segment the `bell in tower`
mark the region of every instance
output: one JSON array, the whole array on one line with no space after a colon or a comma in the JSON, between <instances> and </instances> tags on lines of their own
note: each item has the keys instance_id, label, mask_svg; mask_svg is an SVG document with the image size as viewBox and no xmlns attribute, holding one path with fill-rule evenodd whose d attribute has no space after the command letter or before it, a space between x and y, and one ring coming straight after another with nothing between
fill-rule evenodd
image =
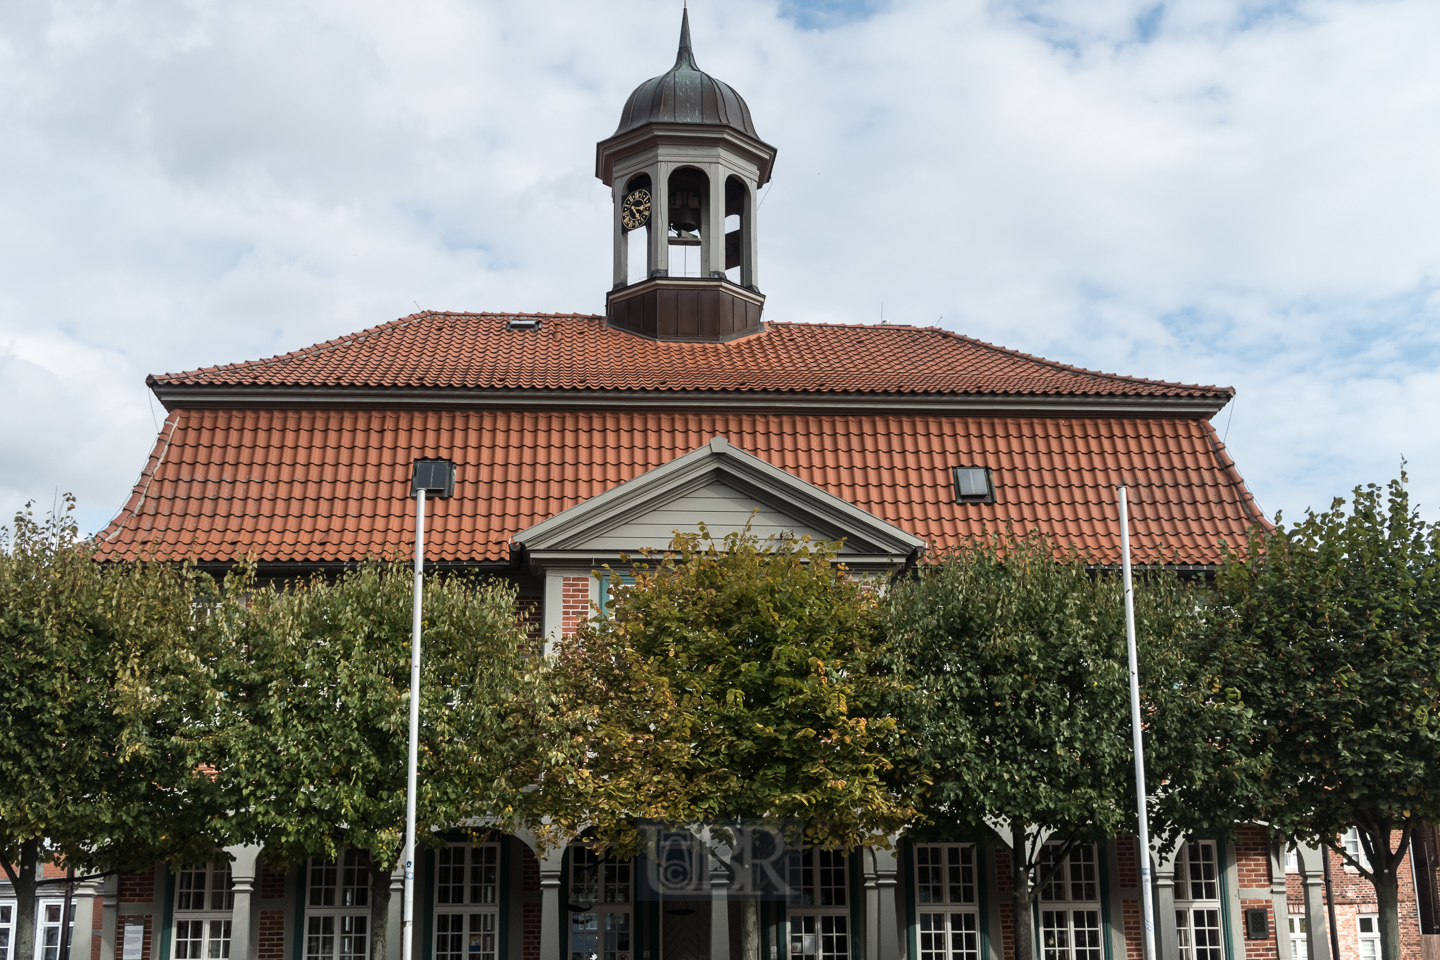
<instances>
[{"instance_id":1,"label":"bell in tower","mask_svg":"<svg viewBox=\"0 0 1440 960\"><path fill-rule=\"evenodd\" d=\"M776 149L758 138L745 102L732 88L702 72L694 62L687 11L683 14L678 54L673 69L640 85L626 102L617 132L597 145L597 177L612 189L614 209L614 285L607 297L607 321L613 326L654 339L718 342L761 331L764 298L757 285L756 193L770 178ZM632 234L643 233L644 270L632 269Z\"/></svg>"}]
</instances>

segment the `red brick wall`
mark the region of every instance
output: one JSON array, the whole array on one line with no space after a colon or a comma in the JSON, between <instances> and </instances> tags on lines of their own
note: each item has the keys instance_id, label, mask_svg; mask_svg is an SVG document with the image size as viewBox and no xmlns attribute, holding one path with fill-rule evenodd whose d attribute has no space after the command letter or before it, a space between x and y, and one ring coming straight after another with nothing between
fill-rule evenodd
<instances>
[{"instance_id":1,"label":"red brick wall","mask_svg":"<svg viewBox=\"0 0 1440 960\"><path fill-rule=\"evenodd\" d=\"M260 866L259 889L259 899L270 900L281 899L285 898L286 876L285 869L262 861Z\"/></svg>"},{"instance_id":2,"label":"red brick wall","mask_svg":"<svg viewBox=\"0 0 1440 960\"><path fill-rule=\"evenodd\" d=\"M155 895L155 879L153 871L125 875L120 878L119 903L148 903L153 902Z\"/></svg>"},{"instance_id":3,"label":"red brick wall","mask_svg":"<svg viewBox=\"0 0 1440 960\"><path fill-rule=\"evenodd\" d=\"M1336 925L1342 960L1353 960L1358 957L1358 915L1378 913L1378 906L1372 884L1346 865L1338 854L1326 850L1330 859L1331 885L1335 899ZM1415 895L1412 858L1407 855L1399 869L1399 928L1402 960L1421 960L1422 954L1418 910ZM1390 846L1392 851L1400 841L1400 832L1392 833Z\"/></svg>"},{"instance_id":4,"label":"red brick wall","mask_svg":"<svg viewBox=\"0 0 1440 960\"><path fill-rule=\"evenodd\" d=\"M541 923L541 904L522 904L522 960L538 960L540 953Z\"/></svg>"},{"instance_id":5,"label":"red brick wall","mask_svg":"<svg viewBox=\"0 0 1440 960\"><path fill-rule=\"evenodd\" d=\"M525 892L540 892L540 878L538 861L530 847L523 842L519 844L522 852L521 859L521 889Z\"/></svg>"},{"instance_id":6,"label":"red brick wall","mask_svg":"<svg viewBox=\"0 0 1440 960\"><path fill-rule=\"evenodd\" d=\"M259 913L258 960L283 960L285 951L285 927L283 910L266 910Z\"/></svg>"},{"instance_id":7,"label":"red brick wall","mask_svg":"<svg viewBox=\"0 0 1440 960\"><path fill-rule=\"evenodd\" d=\"M1014 960L1016 954L1015 941L1015 905L1011 903L1001 903L999 909L1000 917L1002 957L1006 960Z\"/></svg>"},{"instance_id":8,"label":"red brick wall","mask_svg":"<svg viewBox=\"0 0 1440 960\"><path fill-rule=\"evenodd\" d=\"M1265 828L1253 825L1246 825L1239 828L1235 846L1238 886L1243 889L1269 888L1271 883L1270 860L1269 856L1270 842Z\"/></svg>"},{"instance_id":9,"label":"red brick wall","mask_svg":"<svg viewBox=\"0 0 1440 960\"><path fill-rule=\"evenodd\" d=\"M1132 899L1126 899L1121 901L1122 927L1125 943L1127 960L1144 960L1144 938L1141 901Z\"/></svg>"},{"instance_id":10,"label":"red brick wall","mask_svg":"<svg viewBox=\"0 0 1440 960\"><path fill-rule=\"evenodd\" d=\"M1331 887L1334 894L1336 927L1340 950L1340 960L1358 960L1358 916L1362 914L1378 914L1378 906L1372 885L1347 866L1338 854L1326 850L1331 873ZM1399 919L1402 960L1422 960L1422 949L1411 857L1407 856L1399 870ZM1304 879L1300 873L1289 873L1286 878L1287 906L1291 915L1304 915ZM1316 929L1309 931L1312 942L1318 937L1329 938L1328 920L1323 916ZM1399 841L1398 832L1392 835L1392 850Z\"/></svg>"},{"instance_id":11,"label":"red brick wall","mask_svg":"<svg viewBox=\"0 0 1440 960\"><path fill-rule=\"evenodd\" d=\"M1013 892L1014 888L1013 868L1010 851L1002 848L997 848L995 852L997 887L1000 892Z\"/></svg>"},{"instance_id":12,"label":"red brick wall","mask_svg":"<svg viewBox=\"0 0 1440 960\"><path fill-rule=\"evenodd\" d=\"M1269 899L1241 899L1241 914L1238 919L1241 929L1241 935L1245 936L1245 911L1249 909L1265 909L1267 918L1267 940L1244 939L1246 960L1278 960L1276 920L1273 914L1273 902Z\"/></svg>"},{"instance_id":13,"label":"red brick wall","mask_svg":"<svg viewBox=\"0 0 1440 960\"><path fill-rule=\"evenodd\" d=\"M1139 879L1137 855L1138 849L1138 837L1123 833L1116 836L1116 847L1118 867L1118 885L1123 888L1139 888Z\"/></svg>"},{"instance_id":14,"label":"red brick wall","mask_svg":"<svg viewBox=\"0 0 1440 960\"><path fill-rule=\"evenodd\" d=\"M142 920L144 929L141 960L151 960L152 915L133 915L121 914L118 918L116 936L116 956L120 955L123 942L124 928L128 925ZM92 955L98 957L98 954Z\"/></svg>"},{"instance_id":15,"label":"red brick wall","mask_svg":"<svg viewBox=\"0 0 1440 960\"><path fill-rule=\"evenodd\" d=\"M516 607L519 620L529 638L537 642L542 639L543 621L543 597L539 595L520 594L516 600Z\"/></svg>"},{"instance_id":16,"label":"red brick wall","mask_svg":"<svg viewBox=\"0 0 1440 960\"><path fill-rule=\"evenodd\" d=\"M588 575L579 577L566 577L562 578L561 629L562 635L570 635L576 632L589 617L591 610L590 589L591 579Z\"/></svg>"}]
</instances>

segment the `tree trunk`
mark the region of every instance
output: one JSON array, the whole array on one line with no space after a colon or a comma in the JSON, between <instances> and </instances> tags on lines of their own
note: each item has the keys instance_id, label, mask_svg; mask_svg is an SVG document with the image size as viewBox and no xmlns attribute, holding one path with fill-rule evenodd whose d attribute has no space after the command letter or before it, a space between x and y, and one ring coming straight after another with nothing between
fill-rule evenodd
<instances>
[{"instance_id":1,"label":"tree trunk","mask_svg":"<svg viewBox=\"0 0 1440 960\"><path fill-rule=\"evenodd\" d=\"M748 894L743 902L741 946L741 960L764 960L760 955L760 938L758 918L758 905L757 894Z\"/></svg>"},{"instance_id":2,"label":"tree trunk","mask_svg":"<svg viewBox=\"0 0 1440 960\"><path fill-rule=\"evenodd\" d=\"M37 885L36 878L39 850L39 838L33 838L22 842L19 864L13 873L7 868L17 900L14 932L15 942L13 957L24 958L34 957L36 896Z\"/></svg>"},{"instance_id":3,"label":"tree trunk","mask_svg":"<svg viewBox=\"0 0 1440 960\"><path fill-rule=\"evenodd\" d=\"M1377 864L1372 862L1373 880L1377 901L1381 952L1383 960L1397 960L1401 959L1398 922L1398 870L1390 864ZM1390 860L1388 848L1379 856L1385 861Z\"/></svg>"},{"instance_id":4,"label":"tree trunk","mask_svg":"<svg viewBox=\"0 0 1440 960\"><path fill-rule=\"evenodd\" d=\"M1035 891L1031 884L1030 872L1026 863L1026 833L1023 827L1012 827L1012 857L1014 888L1014 901L1015 960L1034 960L1035 953L1034 940L1034 925L1032 921L1032 905Z\"/></svg>"},{"instance_id":5,"label":"tree trunk","mask_svg":"<svg viewBox=\"0 0 1440 960\"><path fill-rule=\"evenodd\" d=\"M377 868L372 854L370 873L371 901L371 937L370 956L371 960L385 960L386 956L388 928L388 914L391 896L391 870Z\"/></svg>"}]
</instances>

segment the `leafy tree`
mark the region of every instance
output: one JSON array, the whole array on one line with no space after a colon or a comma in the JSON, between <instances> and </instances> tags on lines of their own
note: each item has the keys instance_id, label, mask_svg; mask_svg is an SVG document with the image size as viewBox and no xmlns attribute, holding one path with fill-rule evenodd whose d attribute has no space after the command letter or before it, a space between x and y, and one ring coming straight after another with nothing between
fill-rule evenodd
<instances>
[{"instance_id":1,"label":"leafy tree","mask_svg":"<svg viewBox=\"0 0 1440 960\"><path fill-rule=\"evenodd\" d=\"M805 843L842 848L880 841L914 816L896 723L888 711L895 684L878 671L877 594L837 562L836 545L797 541L761 542L747 532L715 541L702 526L702 535L681 535L653 569L641 565L632 584L615 588L607 615L597 617L559 647L558 679L564 713L585 763L551 775L542 786L542 809L557 826L573 831L590 824L600 844L633 851L635 817L682 824L801 820ZM754 898L743 903L745 957L758 955L758 932Z\"/></svg>"},{"instance_id":2,"label":"leafy tree","mask_svg":"<svg viewBox=\"0 0 1440 960\"><path fill-rule=\"evenodd\" d=\"M246 610L236 612L225 684L232 710L216 764L227 793L235 798L239 830L284 862L337 857L345 847L368 854L372 918L371 957L384 960L391 872L404 851L413 580L409 564L369 562L339 575L251 593ZM538 778L536 719L544 711L543 666L516 618L513 593L506 587L452 576L428 579L423 598L423 643L416 843L440 844L435 834L488 814L491 826L504 828L518 821L523 788Z\"/></svg>"},{"instance_id":3,"label":"leafy tree","mask_svg":"<svg viewBox=\"0 0 1440 960\"><path fill-rule=\"evenodd\" d=\"M1440 528L1424 523L1411 506L1403 475L1384 491L1376 485L1354 489L1348 512L1341 498L1325 513L1308 512L1300 524L1252 533L1243 553L1230 554L1219 574L1213 657L1260 722L1250 755L1268 765L1264 791L1252 801L1251 814L1289 836L1326 844L1375 885L1384 960L1399 960L1398 872L1416 823L1440 819L1440 568ZM1353 826L1357 829L1366 858L1358 860L1346 852L1338 837Z\"/></svg>"},{"instance_id":4,"label":"leafy tree","mask_svg":"<svg viewBox=\"0 0 1440 960\"><path fill-rule=\"evenodd\" d=\"M211 859L227 840L223 800L201 763L208 759L216 705L212 689L213 631L191 608L195 590L205 580L188 568L162 562L101 567L70 518L75 502L67 494L65 511L38 523L29 509L17 515L10 541L0 531L0 860L17 896L16 956L33 953L37 863L58 860L83 871L128 872L164 858L174 864Z\"/></svg>"},{"instance_id":5,"label":"leafy tree","mask_svg":"<svg viewBox=\"0 0 1440 960\"><path fill-rule=\"evenodd\" d=\"M921 769L933 785L921 811L931 830L951 834L982 831L987 824L1009 833L1018 918L1028 917L1035 899L1075 848L1136 826L1122 584L1118 577L1093 574L1076 554L1059 555L1044 537L995 536L970 542L922 568L891 591L887 617L892 663L909 690L901 719L917 739ZM1227 735L1244 732L1245 712L1201 676L1185 654L1197 597L1172 575L1154 575L1136 585L1136 615L1144 689L1152 817L1172 836L1193 817L1215 818L1179 788L1189 783L1209 784L1210 798L1224 798L1238 774L1221 776ZM1033 924L1016 922L1017 960L1034 957ZM1058 844L1047 857L1045 842Z\"/></svg>"}]
</instances>

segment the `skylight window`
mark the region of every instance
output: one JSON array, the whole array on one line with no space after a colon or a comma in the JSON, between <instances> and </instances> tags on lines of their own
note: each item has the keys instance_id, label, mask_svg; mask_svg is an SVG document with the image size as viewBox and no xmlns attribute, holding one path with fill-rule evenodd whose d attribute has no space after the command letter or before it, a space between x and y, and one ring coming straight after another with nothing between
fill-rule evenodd
<instances>
[{"instance_id":1,"label":"skylight window","mask_svg":"<svg viewBox=\"0 0 1440 960\"><path fill-rule=\"evenodd\" d=\"M974 466L958 466L953 469L956 498L958 503L995 503L995 494L991 471L988 467Z\"/></svg>"},{"instance_id":2,"label":"skylight window","mask_svg":"<svg viewBox=\"0 0 1440 960\"><path fill-rule=\"evenodd\" d=\"M510 317L505 324L508 331L539 331L542 327L542 323L540 319L536 317Z\"/></svg>"}]
</instances>

